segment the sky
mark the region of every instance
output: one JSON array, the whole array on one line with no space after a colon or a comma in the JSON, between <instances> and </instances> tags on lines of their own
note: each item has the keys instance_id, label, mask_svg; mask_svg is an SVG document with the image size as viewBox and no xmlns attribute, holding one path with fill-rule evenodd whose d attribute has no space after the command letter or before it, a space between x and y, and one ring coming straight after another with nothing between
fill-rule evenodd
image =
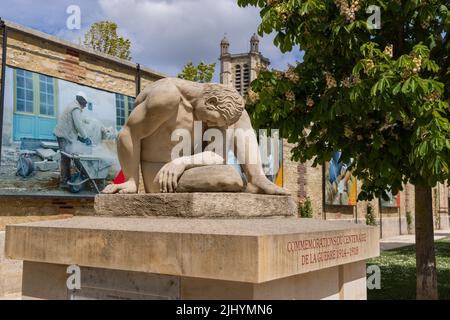
<instances>
[{"instance_id":1,"label":"sky","mask_svg":"<svg viewBox=\"0 0 450 320\"><path fill-rule=\"evenodd\" d=\"M225 33L230 42L230 53L248 52L250 37L257 29L260 22L259 9L253 7L241 8L237 6L237 0L0 0L0 17L7 20L80 44L91 24L97 21L108 20L116 22L119 27L119 34L130 39L132 43L132 61L152 69L175 77L189 60L197 63L202 60L208 63L216 63L215 82L219 79L220 66L218 62L220 51L220 42ZM294 49L292 53L283 54L273 44L273 35L267 35L260 39L260 51L272 61L271 68L283 69L301 59L300 50ZM78 5L81 10L81 30L70 30L65 26L69 16L66 12L70 5Z\"/></svg>"}]
</instances>

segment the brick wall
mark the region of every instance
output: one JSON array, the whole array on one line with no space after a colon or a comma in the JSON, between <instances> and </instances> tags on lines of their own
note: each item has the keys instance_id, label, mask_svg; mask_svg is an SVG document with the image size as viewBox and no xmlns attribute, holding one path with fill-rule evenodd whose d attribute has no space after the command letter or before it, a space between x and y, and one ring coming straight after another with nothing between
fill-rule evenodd
<instances>
[{"instance_id":1,"label":"brick wall","mask_svg":"<svg viewBox=\"0 0 450 320\"><path fill-rule=\"evenodd\" d=\"M299 166L297 162L291 160L291 153L292 145L286 142L288 141L283 141L283 182L284 188L288 190L291 195L293 196L296 201L300 200L299 196L299 192L301 187L298 180L299 176L298 172Z\"/></svg>"},{"instance_id":2,"label":"brick wall","mask_svg":"<svg viewBox=\"0 0 450 320\"><path fill-rule=\"evenodd\" d=\"M136 69L130 65L122 65L118 63L113 63L74 49L58 45L50 41L46 41L11 29L8 34L8 40L7 63L9 66L16 67L39 73L41 73L61 79L104 90L120 93L125 95L134 96L136 91L135 86Z\"/></svg>"},{"instance_id":3,"label":"brick wall","mask_svg":"<svg viewBox=\"0 0 450 320\"><path fill-rule=\"evenodd\" d=\"M64 218L76 215L92 215L94 211L93 212L94 199L66 199L34 197L14 197L0 196L0 231L2 231L7 224L21 223L25 222Z\"/></svg>"}]
</instances>

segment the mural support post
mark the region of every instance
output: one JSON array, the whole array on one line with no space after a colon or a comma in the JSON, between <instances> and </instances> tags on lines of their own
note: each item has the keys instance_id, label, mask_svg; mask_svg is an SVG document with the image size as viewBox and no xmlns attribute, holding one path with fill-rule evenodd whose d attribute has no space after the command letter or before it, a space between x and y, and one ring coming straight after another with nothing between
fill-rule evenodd
<instances>
[{"instance_id":1,"label":"mural support post","mask_svg":"<svg viewBox=\"0 0 450 320\"><path fill-rule=\"evenodd\" d=\"M326 220L327 220L326 209L326 189L325 185L326 181L325 182L326 170L325 168L326 164L324 161L322 168L322 201L323 219Z\"/></svg>"},{"instance_id":2,"label":"mural support post","mask_svg":"<svg viewBox=\"0 0 450 320\"><path fill-rule=\"evenodd\" d=\"M382 207L383 207L381 202L381 198L379 201L379 215L380 231L380 240L383 236L383 231L382 214Z\"/></svg>"},{"instance_id":3,"label":"mural support post","mask_svg":"<svg viewBox=\"0 0 450 320\"><path fill-rule=\"evenodd\" d=\"M141 90L141 68L140 64L137 64L136 69L137 73L136 74L136 99L139 94Z\"/></svg>"},{"instance_id":4,"label":"mural support post","mask_svg":"<svg viewBox=\"0 0 450 320\"><path fill-rule=\"evenodd\" d=\"M3 125L4 106L5 94L6 71L7 49L7 31L8 33L7 27L4 21L0 17L0 28L2 31L2 52L1 75L0 98L0 164L1 162L2 147Z\"/></svg>"}]
</instances>

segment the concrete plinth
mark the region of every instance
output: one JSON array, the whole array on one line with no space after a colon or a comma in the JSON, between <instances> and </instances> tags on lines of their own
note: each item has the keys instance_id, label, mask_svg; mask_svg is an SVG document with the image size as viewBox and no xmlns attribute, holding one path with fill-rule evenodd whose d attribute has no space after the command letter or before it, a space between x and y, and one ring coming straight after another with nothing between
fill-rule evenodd
<instances>
[{"instance_id":1,"label":"concrete plinth","mask_svg":"<svg viewBox=\"0 0 450 320\"><path fill-rule=\"evenodd\" d=\"M13 259L24 260L23 295L35 298L52 299L83 298L148 299L366 299L366 277L365 260L379 254L378 232L375 228L348 223L290 218L240 219L127 218L107 217L77 217L65 220L42 222L8 226L6 233L6 256ZM70 265L81 266L81 290L71 293L66 286L66 268Z\"/></svg>"}]
</instances>

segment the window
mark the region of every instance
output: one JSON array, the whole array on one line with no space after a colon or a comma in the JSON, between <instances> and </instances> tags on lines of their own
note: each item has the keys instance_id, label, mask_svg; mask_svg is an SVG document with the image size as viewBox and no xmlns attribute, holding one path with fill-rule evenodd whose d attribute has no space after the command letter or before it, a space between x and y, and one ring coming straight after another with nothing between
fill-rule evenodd
<instances>
[{"instance_id":1,"label":"window","mask_svg":"<svg viewBox=\"0 0 450 320\"><path fill-rule=\"evenodd\" d=\"M134 107L135 103L135 98L131 97L127 97L128 107L128 116L130 116L130 115L133 110L135 106Z\"/></svg>"},{"instance_id":2,"label":"window","mask_svg":"<svg viewBox=\"0 0 450 320\"><path fill-rule=\"evenodd\" d=\"M133 97L125 96L120 94L116 94L116 122L117 130L119 131L128 119L130 115L134 108L135 98Z\"/></svg>"},{"instance_id":3,"label":"window","mask_svg":"<svg viewBox=\"0 0 450 320\"><path fill-rule=\"evenodd\" d=\"M240 65L236 65L235 70L235 87L237 91L241 93L241 75L242 77L241 71L241 67Z\"/></svg>"},{"instance_id":4,"label":"window","mask_svg":"<svg viewBox=\"0 0 450 320\"><path fill-rule=\"evenodd\" d=\"M34 102L33 79L33 74L28 71L17 69L16 72L16 111L23 113L34 113Z\"/></svg>"},{"instance_id":5,"label":"window","mask_svg":"<svg viewBox=\"0 0 450 320\"><path fill-rule=\"evenodd\" d=\"M54 87L54 79L50 77L43 75L39 75L39 84L40 98L39 111L40 115L55 117L55 106L54 99L55 101L54 92L55 92Z\"/></svg>"},{"instance_id":6,"label":"window","mask_svg":"<svg viewBox=\"0 0 450 320\"><path fill-rule=\"evenodd\" d=\"M53 130L56 125L58 104L57 94L58 88L58 80L52 77L20 69L14 69L14 105L13 128L13 137L14 141L19 141L24 138L54 140Z\"/></svg>"},{"instance_id":7,"label":"window","mask_svg":"<svg viewBox=\"0 0 450 320\"><path fill-rule=\"evenodd\" d=\"M246 63L244 66L243 84L243 94L245 95L247 92L249 86L250 80L250 72L249 67Z\"/></svg>"},{"instance_id":8,"label":"window","mask_svg":"<svg viewBox=\"0 0 450 320\"><path fill-rule=\"evenodd\" d=\"M126 119L126 115L125 98L124 96L120 94L116 94L116 124L118 127L122 127L125 123Z\"/></svg>"}]
</instances>

